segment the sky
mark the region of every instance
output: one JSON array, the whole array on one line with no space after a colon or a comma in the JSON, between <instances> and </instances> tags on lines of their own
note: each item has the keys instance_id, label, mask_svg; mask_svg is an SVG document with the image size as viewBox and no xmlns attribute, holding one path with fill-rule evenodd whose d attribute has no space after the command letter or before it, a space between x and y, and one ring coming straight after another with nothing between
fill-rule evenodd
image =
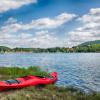
<instances>
[{"instance_id":1,"label":"sky","mask_svg":"<svg viewBox=\"0 0 100 100\"><path fill-rule=\"evenodd\" d=\"M11 47L12 48L19 47L23 47L27 48L28 47L37 48L41 48L60 47L70 47L75 46L81 43L88 41L100 40L100 0L3 0L1 1L0 2L0 45L5 46Z\"/></svg>"}]
</instances>

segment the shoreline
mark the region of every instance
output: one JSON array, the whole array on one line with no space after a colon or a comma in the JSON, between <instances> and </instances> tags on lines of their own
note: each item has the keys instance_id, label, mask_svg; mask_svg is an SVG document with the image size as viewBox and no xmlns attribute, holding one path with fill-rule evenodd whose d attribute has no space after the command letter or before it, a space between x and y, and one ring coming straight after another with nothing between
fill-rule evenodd
<instances>
[{"instance_id":1,"label":"shoreline","mask_svg":"<svg viewBox=\"0 0 100 100\"><path fill-rule=\"evenodd\" d=\"M78 53L76 54L81 53L81 54L84 53L100 53L100 52L7 52L1 53L0 51L0 54L73 54Z\"/></svg>"},{"instance_id":2,"label":"shoreline","mask_svg":"<svg viewBox=\"0 0 100 100\"><path fill-rule=\"evenodd\" d=\"M21 89L14 90L10 90L2 92L0 92L0 100L8 100L9 97L9 100L29 100L27 99L32 100L34 99L39 100L66 100L67 97L67 100L98 100L99 97L100 99L100 94L99 92L87 93L84 92L76 88L70 87L59 87L55 85L46 85L48 86L40 87L35 87L33 86ZM22 68L5 67L1 67L0 70L0 80L3 80L10 79L25 75L29 74L38 75L44 76L48 75L48 73L41 70L40 68L36 67L30 67L26 69ZM35 72L35 73L32 72L36 71ZM8 95L5 95L6 94Z\"/></svg>"}]
</instances>

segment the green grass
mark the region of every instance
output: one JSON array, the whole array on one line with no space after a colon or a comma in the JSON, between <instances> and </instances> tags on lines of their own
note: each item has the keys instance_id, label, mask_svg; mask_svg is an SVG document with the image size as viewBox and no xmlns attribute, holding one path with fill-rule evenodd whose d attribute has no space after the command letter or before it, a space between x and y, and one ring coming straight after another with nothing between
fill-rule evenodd
<instances>
[{"instance_id":1,"label":"green grass","mask_svg":"<svg viewBox=\"0 0 100 100\"><path fill-rule=\"evenodd\" d=\"M0 74L3 78L1 79L5 78L4 79L8 77L9 78L15 78L29 75L37 75L42 76L46 76L49 74L47 72L43 71L38 67L34 67L24 68L20 68L16 67L18 68L14 67L5 67L7 68L1 67L0 70Z\"/></svg>"},{"instance_id":2,"label":"green grass","mask_svg":"<svg viewBox=\"0 0 100 100\"><path fill-rule=\"evenodd\" d=\"M48 86L40 87L29 87L21 89L16 90L12 90L1 92L0 93L0 100L100 100L100 93L95 93L87 94L83 92L78 89L70 87L58 87L54 85L46 85ZM0 69L0 80L3 80L11 78L15 78L19 76L19 77L31 74L33 75L37 75L46 76L48 75L48 73L43 71L38 67L31 67L26 69L24 68L17 68L11 67L13 68L6 68L8 67L4 68L3 67L1 68Z\"/></svg>"}]
</instances>

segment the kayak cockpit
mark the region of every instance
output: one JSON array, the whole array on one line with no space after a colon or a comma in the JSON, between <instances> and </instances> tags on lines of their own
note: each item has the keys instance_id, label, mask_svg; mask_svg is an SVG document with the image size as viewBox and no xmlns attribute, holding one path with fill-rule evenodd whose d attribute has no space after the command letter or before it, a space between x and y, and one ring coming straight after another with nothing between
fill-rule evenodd
<instances>
[{"instance_id":1,"label":"kayak cockpit","mask_svg":"<svg viewBox=\"0 0 100 100\"><path fill-rule=\"evenodd\" d=\"M16 79L12 80L14 79L12 79L4 81L5 83L10 85L13 84L17 84L21 83L21 81Z\"/></svg>"}]
</instances>

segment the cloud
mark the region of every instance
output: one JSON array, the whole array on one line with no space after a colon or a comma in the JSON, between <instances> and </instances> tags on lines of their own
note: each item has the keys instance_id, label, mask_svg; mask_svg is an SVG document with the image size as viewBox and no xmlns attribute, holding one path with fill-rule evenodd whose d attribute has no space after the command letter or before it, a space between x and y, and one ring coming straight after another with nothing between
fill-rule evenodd
<instances>
[{"instance_id":1,"label":"cloud","mask_svg":"<svg viewBox=\"0 0 100 100\"><path fill-rule=\"evenodd\" d=\"M34 20L33 20L29 23L25 24L21 22L19 22L15 19L13 18L9 18L8 21L5 22L4 26L0 27L0 45L4 45L7 44L7 46L15 47L16 46L24 46L28 47L26 46L35 47L46 47L61 46L61 41L59 42L58 38L52 35L55 33L47 31L50 29L54 29L59 27L63 25L63 24L68 22L74 19L77 16L74 14L63 13L59 15L54 17L55 18L42 18ZM31 34L27 32L26 34L26 31L30 31L31 29L35 35L35 37Z\"/></svg>"},{"instance_id":2,"label":"cloud","mask_svg":"<svg viewBox=\"0 0 100 100\"><path fill-rule=\"evenodd\" d=\"M89 13L82 16L83 17L78 18L78 22L79 20L82 24L82 26L77 28L74 30L70 32L69 33L69 39L67 40L69 43L69 45L76 45L86 41L99 40L100 40L100 8L95 8L93 9L94 8L90 9Z\"/></svg>"},{"instance_id":3,"label":"cloud","mask_svg":"<svg viewBox=\"0 0 100 100\"><path fill-rule=\"evenodd\" d=\"M32 3L36 3L38 1L36 0L1 0L0 3L0 13L2 13L9 10L14 9L16 9L24 5L26 5Z\"/></svg>"},{"instance_id":4,"label":"cloud","mask_svg":"<svg viewBox=\"0 0 100 100\"><path fill-rule=\"evenodd\" d=\"M41 29L48 28L52 29L50 28L56 28L64 24L65 23L66 23L74 19L76 16L75 14L74 14L63 13L59 15L53 18L54 19L48 18L41 18L37 20L31 20L33 21L29 24L25 26L25 27L29 29L32 28Z\"/></svg>"},{"instance_id":5,"label":"cloud","mask_svg":"<svg viewBox=\"0 0 100 100\"><path fill-rule=\"evenodd\" d=\"M78 18L76 14L63 13L59 15L52 18L47 18L49 17L43 18L42 18L34 20L34 19L29 23L24 24L26 23L19 22L15 19L13 18L9 18L9 19L5 24L5 25L0 28L0 44L4 44L8 46L15 47L15 46L30 47L43 47L48 48L46 47L64 46L73 46L81 43L87 41L95 40L99 40L100 38L100 8L92 8L88 13ZM77 19L77 21L82 24L81 25L72 31L68 33L67 38L65 37L62 38L64 39L59 38L53 31L54 30L56 33L55 29L59 30L59 26L60 27L64 24L69 22L75 19L76 17ZM51 29L52 31L50 31ZM31 34L30 32L31 30Z\"/></svg>"},{"instance_id":6,"label":"cloud","mask_svg":"<svg viewBox=\"0 0 100 100\"><path fill-rule=\"evenodd\" d=\"M50 47L63 46L59 44L61 44L61 40L60 42L59 39L56 37L51 33L50 33L46 30L47 31L43 30L45 31L41 30L43 31L39 31L35 33L35 36L31 35L33 34L26 33L22 33L18 35L10 34L6 34L2 36L0 36L0 45L8 46L13 48L16 47L27 47L42 48L46 48Z\"/></svg>"},{"instance_id":7,"label":"cloud","mask_svg":"<svg viewBox=\"0 0 100 100\"><path fill-rule=\"evenodd\" d=\"M28 30L33 29L37 30L44 29L52 29L57 28L64 24L65 23L66 23L74 19L76 16L75 14L74 14L63 13L53 18L42 18L34 20L33 20L29 23L25 24L21 23L18 23L16 19L12 18L9 18L7 22L6 21L6 25L1 28L2 33L8 33L6 32L12 33L16 32L20 30Z\"/></svg>"},{"instance_id":8,"label":"cloud","mask_svg":"<svg viewBox=\"0 0 100 100\"><path fill-rule=\"evenodd\" d=\"M56 37L52 35L53 34L48 32L48 31L38 31L40 32L36 32L36 36L35 37L32 41L32 45L34 45L36 47L40 47L45 48L50 47L54 47L58 45L59 45L59 39Z\"/></svg>"},{"instance_id":9,"label":"cloud","mask_svg":"<svg viewBox=\"0 0 100 100\"><path fill-rule=\"evenodd\" d=\"M81 43L87 41L96 40L100 39L100 8L95 8L94 10L92 7L88 13L84 15L79 18L77 18L77 22L78 20L81 24L81 26L76 28L76 29L68 33L68 35L66 39L64 36L63 40L54 35L55 34L54 32L50 32L49 29L52 29L50 30L57 28L59 30L58 28L60 27L64 24L68 22L73 20L73 19L77 17L75 14L73 14L63 13L59 15L54 17L55 18L42 18L34 20L33 20L29 23L25 24L17 21L16 19L10 18L9 19L5 24L5 25L0 28L0 44L9 44L10 47L12 44L12 47L17 46L23 46L28 47L26 46L35 47L46 47L63 46L73 46ZM27 33L25 32L30 30L33 30L34 33L33 34ZM15 36L15 33L19 33L17 34ZM34 36L32 35L35 34Z\"/></svg>"}]
</instances>

